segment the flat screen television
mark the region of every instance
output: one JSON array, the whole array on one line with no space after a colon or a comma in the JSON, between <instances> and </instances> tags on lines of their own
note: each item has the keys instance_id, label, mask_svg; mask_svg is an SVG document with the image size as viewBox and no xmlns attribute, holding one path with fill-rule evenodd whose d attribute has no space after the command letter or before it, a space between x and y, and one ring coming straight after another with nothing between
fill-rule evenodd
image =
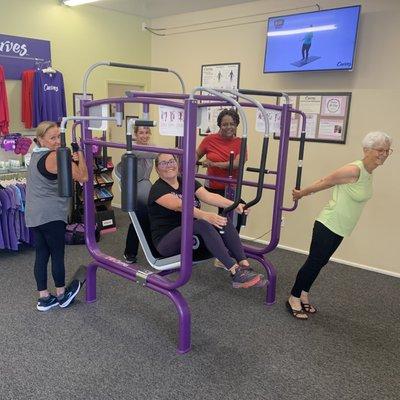
<instances>
[{"instance_id":1,"label":"flat screen television","mask_svg":"<svg viewBox=\"0 0 400 400\"><path fill-rule=\"evenodd\" d=\"M353 68L359 18L361 5L347 7L268 18L267 27L267 36L264 63L264 73L336 70L352 70Z\"/></svg>"}]
</instances>

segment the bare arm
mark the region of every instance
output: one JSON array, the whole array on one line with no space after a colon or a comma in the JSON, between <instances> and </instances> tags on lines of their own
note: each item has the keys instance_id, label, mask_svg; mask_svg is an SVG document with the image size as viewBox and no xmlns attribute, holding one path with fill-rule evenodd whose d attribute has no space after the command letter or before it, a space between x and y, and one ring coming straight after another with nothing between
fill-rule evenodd
<instances>
[{"instance_id":1,"label":"bare arm","mask_svg":"<svg viewBox=\"0 0 400 400\"><path fill-rule=\"evenodd\" d=\"M206 188L200 187L196 192L196 196L203 202L210 205L222 208L230 207L234 202L218 194L209 192ZM243 210L244 204L240 203L236 208L236 211L240 214L244 212L246 215L249 211L249 209Z\"/></svg>"},{"instance_id":2,"label":"bare arm","mask_svg":"<svg viewBox=\"0 0 400 400\"><path fill-rule=\"evenodd\" d=\"M303 197L332 187L338 185L344 184L353 183L357 181L359 177L360 171L358 167L354 165L346 165L334 171L327 176L316 181L307 187L299 190L293 189L292 193L293 197L293 200L299 200Z\"/></svg>"},{"instance_id":3,"label":"bare arm","mask_svg":"<svg viewBox=\"0 0 400 400\"><path fill-rule=\"evenodd\" d=\"M206 153L202 152L202 149L201 151L199 146L196 150L197 161L199 161L205 154Z\"/></svg>"},{"instance_id":4,"label":"bare arm","mask_svg":"<svg viewBox=\"0 0 400 400\"><path fill-rule=\"evenodd\" d=\"M204 220L217 227L221 228L227 224L227 218L218 215L214 213L207 212L194 207L193 210L194 218ZM177 197L171 194L165 194L156 200L156 203L163 207L176 212L182 212L182 201Z\"/></svg>"},{"instance_id":5,"label":"bare arm","mask_svg":"<svg viewBox=\"0 0 400 400\"><path fill-rule=\"evenodd\" d=\"M88 178L88 173L85 160L82 151L78 151L77 153L73 153L72 159L78 163L72 162L72 175L73 179L77 181L82 183L87 182ZM56 174L58 173L57 166L57 156L56 151L52 151L46 159L45 164L47 170L51 173Z\"/></svg>"},{"instance_id":6,"label":"bare arm","mask_svg":"<svg viewBox=\"0 0 400 400\"><path fill-rule=\"evenodd\" d=\"M216 167L222 169L229 169L229 161L219 162L214 162L207 159L202 162L202 165L205 167ZM239 166L240 153L235 158L233 162L233 169L237 169Z\"/></svg>"}]
</instances>

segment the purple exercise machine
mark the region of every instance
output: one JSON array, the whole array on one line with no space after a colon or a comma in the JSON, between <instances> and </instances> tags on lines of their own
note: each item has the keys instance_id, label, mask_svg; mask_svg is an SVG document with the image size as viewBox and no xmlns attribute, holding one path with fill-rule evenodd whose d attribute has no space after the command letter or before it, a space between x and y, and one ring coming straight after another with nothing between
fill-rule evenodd
<instances>
[{"instance_id":1,"label":"purple exercise machine","mask_svg":"<svg viewBox=\"0 0 400 400\"><path fill-rule=\"evenodd\" d=\"M178 353L187 353L191 347L191 317L188 303L178 290L190 280L193 263L193 211L194 177L212 179L231 184L236 185L234 204L239 203L242 186L257 187L256 197L246 204L249 207L259 202L264 189L274 190L274 194L271 239L265 247L244 246L246 255L260 263L265 269L268 280L265 304L270 305L275 304L276 269L265 255L275 249L279 242L282 212L295 210L297 206L296 201L291 208L283 206L283 201L289 141L291 114L296 113L302 117L302 127L297 168L296 188L300 188L305 134L305 115L288 104L288 97L285 93L248 90L230 91L201 87L194 89L191 94L185 94L183 81L177 73L171 69L109 62L100 62L89 67L84 76L83 89L84 98L81 102L82 116L72 116L63 118L61 125L61 145L57 156L59 176L59 195L66 197L72 196L71 161L71 151L66 147L65 134L67 121L80 121L82 130L82 143L86 161L89 166L93 164L93 145L97 146L128 149L121 162L127 166L125 173L121 180L122 194L122 209L130 214L135 211L135 170L135 159L132 149L150 152L161 152L179 155L181 162L183 187L182 218L181 254L179 258L180 269L174 265L169 269L150 271L137 264L130 265L102 252L97 245L95 238L95 217L93 197L93 169L88 167L89 177L88 181L84 186L84 219L86 230L86 244L93 261L86 266L86 301L90 303L96 301L96 271L100 267L163 295L172 301L177 311L179 323ZM236 107L241 117L243 129L242 140L243 147L240 153L238 179L213 177L195 173L196 128L198 110L203 107L232 105ZM127 133L127 143L110 142L92 138L92 131L88 129L90 120L107 120L114 121L122 127L124 103L138 103L143 105L144 118L133 122L139 126L154 126L155 122L147 120L149 105L163 105L184 109L184 134L173 148L133 145L131 136ZM90 73L99 66L106 66L172 73L178 77L182 86L183 94L163 93L129 92L126 97L95 100L86 100L87 84ZM265 131L259 168L251 169L258 174L258 181L248 181L243 179L247 137L247 120L243 111L244 107L259 108L265 122ZM275 170L265 169L269 139L268 118L265 109L281 111L281 132L279 144L277 164ZM114 117L103 117L89 116L89 108L105 104L116 104L116 112ZM283 97L287 100L282 106L261 104L250 96L268 96ZM265 173L276 177L274 184L264 184ZM169 276L173 272L178 274L174 281ZM205 92L209 95L196 95L198 91ZM237 206L223 210L228 213Z\"/></svg>"}]
</instances>

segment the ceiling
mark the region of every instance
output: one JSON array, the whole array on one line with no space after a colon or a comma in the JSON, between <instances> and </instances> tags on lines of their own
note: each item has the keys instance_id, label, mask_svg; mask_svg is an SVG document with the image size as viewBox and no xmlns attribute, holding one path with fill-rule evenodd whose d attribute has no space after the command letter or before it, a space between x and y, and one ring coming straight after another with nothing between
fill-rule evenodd
<instances>
[{"instance_id":1,"label":"ceiling","mask_svg":"<svg viewBox=\"0 0 400 400\"><path fill-rule=\"evenodd\" d=\"M256 1L254 0L101 0L91 4L94 6L148 18L155 18L209 9Z\"/></svg>"}]
</instances>

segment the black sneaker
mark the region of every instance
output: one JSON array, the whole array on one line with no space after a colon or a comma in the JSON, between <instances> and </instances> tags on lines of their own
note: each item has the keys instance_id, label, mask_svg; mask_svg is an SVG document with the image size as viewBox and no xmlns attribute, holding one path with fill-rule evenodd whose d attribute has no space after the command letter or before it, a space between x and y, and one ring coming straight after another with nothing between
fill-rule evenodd
<instances>
[{"instance_id":1,"label":"black sneaker","mask_svg":"<svg viewBox=\"0 0 400 400\"><path fill-rule=\"evenodd\" d=\"M65 292L63 296L59 298L58 299L59 307L64 308L71 304L75 297L78 293L81 287L81 283L77 280L73 280L69 286L65 288Z\"/></svg>"},{"instance_id":2,"label":"black sneaker","mask_svg":"<svg viewBox=\"0 0 400 400\"><path fill-rule=\"evenodd\" d=\"M52 295L50 295L48 296L43 298L39 298L37 304L36 308L40 311L47 311L52 308L58 305L59 305L58 298Z\"/></svg>"},{"instance_id":3,"label":"black sneaker","mask_svg":"<svg viewBox=\"0 0 400 400\"><path fill-rule=\"evenodd\" d=\"M137 257L133 255L125 254L123 255L125 256L123 256L125 260L128 264L132 264L137 262Z\"/></svg>"}]
</instances>

